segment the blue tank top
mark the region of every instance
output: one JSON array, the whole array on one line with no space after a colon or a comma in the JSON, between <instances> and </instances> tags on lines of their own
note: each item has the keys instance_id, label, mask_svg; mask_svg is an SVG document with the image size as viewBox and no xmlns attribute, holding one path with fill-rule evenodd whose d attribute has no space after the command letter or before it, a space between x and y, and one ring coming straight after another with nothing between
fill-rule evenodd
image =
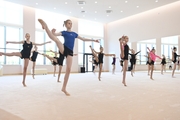
<instances>
[{"instance_id":1,"label":"blue tank top","mask_svg":"<svg viewBox=\"0 0 180 120\"><path fill-rule=\"evenodd\" d=\"M78 36L78 34L74 32L64 31L61 32L63 37L64 37L64 45L68 48L73 51L75 38L79 37Z\"/></svg>"}]
</instances>

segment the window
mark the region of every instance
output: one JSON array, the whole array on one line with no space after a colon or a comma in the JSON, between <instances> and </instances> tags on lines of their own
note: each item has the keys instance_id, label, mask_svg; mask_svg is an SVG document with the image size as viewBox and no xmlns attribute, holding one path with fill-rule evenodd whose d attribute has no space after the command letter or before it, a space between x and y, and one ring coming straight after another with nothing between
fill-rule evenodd
<instances>
[{"instance_id":1,"label":"window","mask_svg":"<svg viewBox=\"0 0 180 120\"><path fill-rule=\"evenodd\" d=\"M172 52L171 48L176 47L178 52L178 36L172 36L170 37L165 37L161 39L161 44L162 42L161 47L161 53L165 55L166 58L172 59Z\"/></svg>"},{"instance_id":2,"label":"window","mask_svg":"<svg viewBox=\"0 0 180 120\"><path fill-rule=\"evenodd\" d=\"M104 39L103 41L104 33L104 28L103 24L96 22L80 19L79 18L78 27L79 35L84 37L87 38L97 40L95 39L100 39L100 43L90 42L84 42L80 40L78 42L78 63L79 65L83 65L83 53L91 53L91 49L89 48L90 44L96 51L99 51L100 47L100 44L103 48L104 46Z\"/></svg>"},{"instance_id":3,"label":"window","mask_svg":"<svg viewBox=\"0 0 180 120\"><path fill-rule=\"evenodd\" d=\"M156 39L150 39L152 40L147 40L141 41L137 43L137 52L140 51L141 51L137 56L138 62L137 60L137 64L146 64L147 58L144 56L147 56L147 52L149 52L147 49L148 46L150 50L151 49L154 47L155 50L156 48Z\"/></svg>"},{"instance_id":4,"label":"window","mask_svg":"<svg viewBox=\"0 0 180 120\"><path fill-rule=\"evenodd\" d=\"M0 1L0 13L1 17L0 18L0 22L14 24L19 25L23 25L23 7L20 5L4 1Z\"/></svg>"},{"instance_id":5,"label":"window","mask_svg":"<svg viewBox=\"0 0 180 120\"><path fill-rule=\"evenodd\" d=\"M19 28L15 27L5 27L5 31L6 31L5 35L6 37L6 41L22 41L19 39L23 37L20 36L22 36L22 32L20 31L23 31ZM4 52L9 53L16 52L20 52L21 50L20 51L20 46L22 46L22 44L6 44L6 46L5 44L6 48ZM5 56L5 63L3 64L8 64L15 65L20 64L20 58L15 56L11 57L11 58L7 56Z\"/></svg>"}]
</instances>

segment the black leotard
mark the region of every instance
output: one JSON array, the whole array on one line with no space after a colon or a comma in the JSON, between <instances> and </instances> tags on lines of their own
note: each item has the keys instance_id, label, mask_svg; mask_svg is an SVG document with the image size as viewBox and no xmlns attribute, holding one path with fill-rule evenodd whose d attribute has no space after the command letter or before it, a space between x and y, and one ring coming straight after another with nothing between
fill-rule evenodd
<instances>
[{"instance_id":1,"label":"black leotard","mask_svg":"<svg viewBox=\"0 0 180 120\"><path fill-rule=\"evenodd\" d=\"M127 60L128 60L129 48L130 47L126 44L124 47L124 58L122 59Z\"/></svg>"},{"instance_id":2,"label":"black leotard","mask_svg":"<svg viewBox=\"0 0 180 120\"><path fill-rule=\"evenodd\" d=\"M166 59L164 57L161 62L162 65L165 65L166 63Z\"/></svg>"},{"instance_id":3,"label":"black leotard","mask_svg":"<svg viewBox=\"0 0 180 120\"><path fill-rule=\"evenodd\" d=\"M23 48L23 50L21 52L21 59L26 58L30 59L28 58L30 58L31 51L33 44L32 46L32 42L31 41L29 45L26 41L24 41Z\"/></svg>"},{"instance_id":4,"label":"black leotard","mask_svg":"<svg viewBox=\"0 0 180 120\"><path fill-rule=\"evenodd\" d=\"M33 50L33 55L31 57L31 61L36 62L36 59L38 55L38 52L34 51Z\"/></svg>"},{"instance_id":5,"label":"black leotard","mask_svg":"<svg viewBox=\"0 0 180 120\"><path fill-rule=\"evenodd\" d=\"M136 64L136 56L139 52L140 54L140 51L134 54L130 54L130 53L128 54L132 56L131 57L130 61L132 64Z\"/></svg>"},{"instance_id":6,"label":"black leotard","mask_svg":"<svg viewBox=\"0 0 180 120\"><path fill-rule=\"evenodd\" d=\"M53 65L57 65L59 63L57 63L59 58L58 57L54 57L56 60L57 58L57 62L53 61L52 62Z\"/></svg>"},{"instance_id":7,"label":"black leotard","mask_svg":"<svg viewBox=\"0 0 180 120\"><path fill-rule=\"evenodd\" d=\"M104 53L101 53L101 51L98 55L99 63L103 63L103 61Z\"/></svg>"},{"instance_id":8,"label":"black leotard","mask_svg":"<svg viewBox=\"0 0 180 120\"><path fill-rule=\"evenodd\" d=\"M174 58L173 63L176 63L177 61L177 57L180 57L180 55L176 55L178 54L174 52Z\"/></svg>"},{"instance_id":9,"label":"black leotard","mask_svg":"<svg viewBox=\"0 0 180 120\"><path fill-rule=\"evenodd\" d=\"M113 60L112 65L115 65L116 59L116 57L113 57Z\"/></svg>"}]
</instances>

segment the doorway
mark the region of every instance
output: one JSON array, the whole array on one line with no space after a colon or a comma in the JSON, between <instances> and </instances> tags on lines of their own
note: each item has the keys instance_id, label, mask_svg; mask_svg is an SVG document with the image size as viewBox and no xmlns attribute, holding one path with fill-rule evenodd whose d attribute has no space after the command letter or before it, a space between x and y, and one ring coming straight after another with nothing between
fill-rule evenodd
<instances>
[{"instance_id":1,"label":"doorway","mask_svg":"<svg viewBox=\"0 0 180 120\"><path fill-rule=\"evenodd\" d=\"M83 58L83 67L85 67L85 72L92 72L93 70L93 62L92 58L93 60L92 55L91 53L84 53Z\"/></svg>"}]
</instances>

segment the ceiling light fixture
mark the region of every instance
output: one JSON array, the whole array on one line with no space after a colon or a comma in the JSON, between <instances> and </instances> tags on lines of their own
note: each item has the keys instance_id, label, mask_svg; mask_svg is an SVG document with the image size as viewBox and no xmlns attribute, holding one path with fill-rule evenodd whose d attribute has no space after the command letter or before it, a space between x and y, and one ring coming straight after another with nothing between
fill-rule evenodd
<instances>
[{"instance_id":1,"label":"ceiling light fixture","mask_svg":"<svg viewBox=\"0 0 180 120\"><path fill-rule=\"evenodd\" d=\"M83 9L83 7L80 8Z\"/></svg>"},{"instance_id":2,"label":"ceiling light fixture","mask_svg":"<svg viewBox=\"0 0 180 120\"><path fill-rule=\"evenodd\" d=\"M123 12L122 10L121 13Z\"/></svg>"},{"instance_id":3,"label":"ceiling light fixture","mask_svg":"<svg viewBox=\"0 0 180 120\"><path fill-rule=\"evenodd\" d=\"M111 8L111 6L108 7Z\"/></svg>"},{"instance_id":4,"label":"ceiling light fixture","mask_svg":"<svg viewBox=\"0 0 180 120\"><path fill-rule=\"evenodd\" d=\"M158 0L154 1L157 2L158 2Z\"/></svg>"},{"instance_id":5,"label":"ceiling light fixture","mask_svg":"<svg viewBox=\"0 0 180 120\"><path fill-rule=\"evenodd\" d=\"M109 16L108 14L107 17Z\"/></svg>"},{"instance_id":6,"label":"ceiling light fixture","mask_svg":"<svg viewBox=\"0 0 180 120\"><path fill-rule=\"evenodd\" d=\"M38 3L35 4L38 5Z\"/></svg>"},{"instance_id":7,"label":"ceiling light fixture","mask_svg":"<svg viewBox=\"0 0 180 120\"><path fill-rule=\"evenodd\" d=\"M97 11L94 12L97 13Z\"/></svg>"},{"instance_id":8,"label":"ceiling light fixture","mask_svg":"<svg viewBox=\"0 0 180 120\"><path fill-rule=\"evenodd\" d=\"M56 7L53 8L56 9Z\"/></svg>"},{"instance_id":9,"label":"ceiling light fixture","mask_svg":"<svg viewBox=\"0 0 180 120\"><path fill-rule=\"evenodd\" d=\"M94 2L97 4L97 1Z\"/></svg>"},{"instance_id":10,"label":"ceiling light fixture","mask_svg":"<svg viewBox=\"0 0 180 120\"><path fill-rule=\"evenodd\" d=\"M70 12L69 12L70 14L72 13Z\"/></svg>"},{"instance_id":11,"label":"ceiling light fixture","mask_svg":"<svg viewBox=\"0 0 180 120\"><path fill-rule=\"evenodd\" d=\"M67 4L67 2L64 3Z\"/></svg>"},{"instance_id":12,"label":"ceiling light fixture","mask_svg":"<svg viewBox=\"0 0 180 120\"><path fill-rule=\"evenodd\" d=\"M85 15L82 16L85 17Z\"/></svg>"},{"instance_id":13,"label":"ceiling light fixture","mask_svg":"<svg viewBox=\"0 0 180 120\"><path fill-rule=\"evenodd\" d=\"M126 4L128 1L125 1Z\"/></svg>"},{"instance_id":14,"label":"ceiling light fixture","mask_svg":"<svg viewBox=\"0 0 180 120\"><path fill-rule=\"evenodd\" d=\"M139 8L139 6L135 6L138 8Z\"/></svg>"}]
</instances>

